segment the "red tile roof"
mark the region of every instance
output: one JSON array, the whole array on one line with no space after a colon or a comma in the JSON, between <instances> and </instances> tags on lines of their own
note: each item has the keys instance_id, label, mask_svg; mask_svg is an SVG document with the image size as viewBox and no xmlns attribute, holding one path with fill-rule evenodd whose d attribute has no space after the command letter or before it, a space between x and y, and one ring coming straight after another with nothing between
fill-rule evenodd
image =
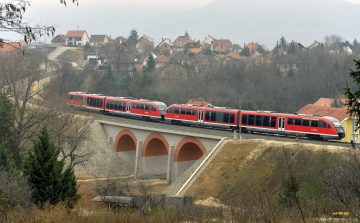
<instances>
[{"instance_id":1,"label":"red tile roof","mask_svg":"<svg viewBox=\"0 0 360 223\"><path fill-rule=\"evenodd\" d=\"M19 50L20 52L22 49L22 43L20 42L11 42L7 43L2 43L0 47L0 52L11 52Z\"/></svg>"},{"instance_id":2,"label":"red tile roof","mask_svg":"<svg viewBox=\"0 0 360 223\"><path fill-rule=\"evenodd\" d=\"M201 99L196 99L195 98L188 100L189 101L185 104L192 105L207 106L209 105L210 106L212 105L208 102L204 101Z\"/></svg>"},{"instance_id":3,"label":"red tile roof","mask_svg":"<svg viewBox=\"0 0 360 223\"><path fill-rule=\"evenodd\" d=\"M86 31L84 30L69 30L66 35L66 37L82 37Z\"/></svg>"},{"instance_id":4,"label":"red tile roof","mask_svg":"<svg viewBox=\"0 0 360 223\"><path fill-rule=\"evenodd\" d=\"M319 105L324 106L331 107L332 103L333 105L334 99L328 98L320 98L319 100L314 103L314 105ZM346 100L347 99L339 99L339 105L342 105L342 107L347 107L343 104L345 104Z\"/></svg>"},{"instance_id":5,"label":"red tile roof","mask_svg":"<svg viewBox=\"0 0 360 223\"><path fill-rule=\"evenodd\" d=\"M225 59L229 57L231 57L231 58L240 60L242 57L240 55L233 52L230 52L224 56L223 59Z\"/></svg>"},{"instance_id":6,"label":"red tile roof","mask_svg":"<svg viewBox=\"0 0 360 223\"><path fill-rule=\"evenodd\" d=\"M195 53L195 54L203 50L202 48L191 48L186 51L189 53Z\"/></svg>"},{"instance_id":7,"label":"red tile roof","mask_svg":"<svg viewBox=\"0 0 360 223\"><path fill-rule=\"evenodd\" d=\"M304 114L315 115L328 116L333 117L337 119L341 122L345 120L346 119L350 118L349 114L347 114L347 112L346 108L336 108L318 105L312 104L307 104L307 105L301 108L296 112L299 114Z\"/></svg>"},{"instance_id":8,"label":"red tile roof","mask_svg":"<svg viewBox=\"0 0 360 223\"><path fill-rule=\"evenodd\" d=\"M187 41L180 45L181 48L185 46L186 44L191 43L195 43L195 41L191 39Z\"/></svg>"},{"instance_id":9,"label":"red tile roof","mask_svg":"<svg viewBox=\"0 0 360 223\"><path fill-rule=\"evenodd\" d=\"M249 43L245 46L248 47L250 52L252 53L256 51L258 46L258 43Z\"/></svg>"}]
</instances>

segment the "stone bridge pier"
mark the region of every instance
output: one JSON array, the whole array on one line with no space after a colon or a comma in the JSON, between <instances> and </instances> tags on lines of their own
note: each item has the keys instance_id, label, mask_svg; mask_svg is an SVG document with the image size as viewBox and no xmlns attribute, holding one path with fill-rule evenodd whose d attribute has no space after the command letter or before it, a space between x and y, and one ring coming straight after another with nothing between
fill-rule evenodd
<instances>
[{"instance_id":1,"label":"stone bridge pier","mask_svg":"<svg viewBox=\"0 0 360 223\"><path fill-rule=\"evenodd\" d=\"M132 174L137 178L156 176L166 179L169 184L174 181L200 158L208 153L215 147L222 137L211 135L203 135L194 133L174 131L141 126L135 126L124 123L113 122L109 121L99 121L108 137L108 142L113 145L115 153L119 153L129 159L134 161L134 170Z\"/></svg>"}]
</instances>

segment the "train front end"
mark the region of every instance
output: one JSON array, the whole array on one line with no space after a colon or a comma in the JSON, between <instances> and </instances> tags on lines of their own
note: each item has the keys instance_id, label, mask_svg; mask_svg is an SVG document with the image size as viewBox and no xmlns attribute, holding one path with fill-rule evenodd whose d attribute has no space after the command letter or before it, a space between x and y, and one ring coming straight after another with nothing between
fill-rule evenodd
<instances>
[{"instance_id":1,"label":"train front end","mask_svg":"<svg viewBox=\"0 0 360 223\"><path fill-rule=\"evenodd\" d=\"M341 123L336 119L332 117L326 117L332 124L334 126L338 136L337 139L335 136L335 140L340 140L346 136L344 129Z\"/></svg>"}]
</instances>

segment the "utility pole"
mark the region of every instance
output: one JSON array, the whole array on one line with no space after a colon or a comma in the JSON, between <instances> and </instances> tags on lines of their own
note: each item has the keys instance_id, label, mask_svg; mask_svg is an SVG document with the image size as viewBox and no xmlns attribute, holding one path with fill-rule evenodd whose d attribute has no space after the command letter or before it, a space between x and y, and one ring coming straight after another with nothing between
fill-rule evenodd
<instances>
[{"instance_id":1,"label":"utility pole","mask_svg":"<svg viewBox=\"0 0 360 223\"><path fill-rule=\"evenodd\" d=\"M242 122L241 117L241 99L239 99L239 141L242 142L242 138L241 127L241 120Z\"/></svg>"}]
</instances>

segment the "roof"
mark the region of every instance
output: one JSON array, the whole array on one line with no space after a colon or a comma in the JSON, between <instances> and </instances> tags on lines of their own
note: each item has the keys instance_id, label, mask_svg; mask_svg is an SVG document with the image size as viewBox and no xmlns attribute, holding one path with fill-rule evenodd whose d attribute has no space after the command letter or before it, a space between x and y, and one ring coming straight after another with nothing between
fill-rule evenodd
<instances>
[{"instance_id":1,"label":"roof","mask_svg":"<svg viewBox=\"0 0 360 223\"><path fill-rule=\"evenodd\" d=\"M84 30L69 30L66 35L66 37L81 37L87 32Z\"/></svg>"},{"instance_id":2,"label":"roof","mask_svg":"<svg viewBox=\"0 0 360 223\"><path fill-rule=\"evenodd\" d=\"M155 59L155 63L164 63L170 60L170 58L164 55L161 55Z\"/></svg>"},{"instance_id":3,"label":"roof","mask_svg":"<svg viewBox=\"0 0 360 223\"><path fill-rule=\"evenodd\" d=\"M91 35L90 40L90 42L104 42L104 41L107 36L105 35Z\"/></svg>"},{"instance_id":4,"label":"roof","mask_svg":"<svg viewBox=\"0 0 360 223\"><path fill-rule=\"evenodd\" d=\"M180 47L184 47L186 44L191 43L197 43L193 40L191 39L189 40L188 40L180 45Z\"/></svg>"},{"instance_id":5,"label":"roof","mask_svg":"<svg viewBox=\"0 0 360 223\"><path fill-rule=\"evenodd\" d=\"M217 45L221 44L224 45L228 48L231 48L232 46L232 42L230 40L226 39L221 39L219 40L217 39L212 42L214 49Z\"/></svg>"},{"instance_id":6,"label":"roof","mask_svg":"<svg viewBox=\"0 0 360 223\"><path fill-rule=\"evenodd\" d=\"M154 47L154 41L149 37L145 35L143 35L140 39L140 40L145 46Z\"/></svg>"},{"instance_id":7,"label":"roof","mask_svg":"<svg viewBox=\"0 0 360 223\"><path fill-rule=\"evenodd\" d=\"M318 105L312 104L307 104L307 105L301 108L296 112L299 114L304 114L315 115L328 116L333 117L337 119L341 122L342 122L346 119L350 118L350 116L347 112L346 108L336 108Z\"/></svg>"},{"instance_id":8,"label":"roof","mask_svg":"<svg viewBox=\"0 0 360 223\"><path fill-rule=\"evenodd\" d=\"M258 44L259 43L252 43L254 42L246 44L245 48L246 47L248 47L250 52L255 52L257 50Z\"/></svg>"},{"instance_id":9,"label":"roof","mask_svg":"<svg viewBox=\"0 0 360 223\"><path fill-rule=\"evenodd\" d=\"M20 42L10 42L8 43L4 42L0 47L0 52L12 52L18 50L22 51L22 43Z\"/></svg>"},{"instance_id":10,"label":"roof","mask_svg":"<svg viewBox=\"0 0 360 223\"><path fill-rule=\"evenodd\" d=\"M328 98L321 98L317 100L314 104L314 105L318 105L323 106L331 107L334 102L334 99ZM337 100L341 103L339 104L343 106L341 107L345 107L345 105L346 99L341 99Z\"/></svg>"},{"instance_id":11,"label":"roof","mask_svg":"<svg viewBox=\"0 0 360 223\"><path fill-rule=\"evenodd\" d=\"M170 55L170 59L174 60L175 61L191 61L191 59L185 54L181 51L176 51L178 52L174 52Z\"/></svg>"},{"instance_id":12,"label":"roof","mask_svg":"<svg viewBox=\"0 0 360 223\"><path fill-rule=\"evenodd\" d=\"M201 48L191 48L187 50L188 53L192 53L196 54L200 52L201 51L205 50Z\"/></svg>"},{"instance_id":13,"label":"roof","mask_svg":"<svg viewBox=\"0 0 360 223\"><path fill-rule=\"evenodd\" d=\"M238 59L238 60L242 58L240 55L233 52L229 52L229 53L225 55L222 59L225 59L229 57L234 59Z\"/></svg>"},{"instance_id":14,"label":"roof","mask_svg":"<svg viewBox=\"0 0 360 223\"><path fill-rule=\"evenodd\" d=\"M51 42L55 41L56 42L60 42L56 40L60 40L59 39L65 42L66 40L66 36L62 34L60 34L56 36L52 39L54 40L51 40Z\"/></svg>"},{"instance_id":15,"label":"roof","mask_svg":"<svg viewBox=\"0 0 360 223\"><path fill-rule=\"evenodd\" d=\"M187 100L189 101L185 104L189 105L193 105L208 106L212 106L210 103L201 99L191 98L193 99Z\"/></svg>"}]
</instances>

